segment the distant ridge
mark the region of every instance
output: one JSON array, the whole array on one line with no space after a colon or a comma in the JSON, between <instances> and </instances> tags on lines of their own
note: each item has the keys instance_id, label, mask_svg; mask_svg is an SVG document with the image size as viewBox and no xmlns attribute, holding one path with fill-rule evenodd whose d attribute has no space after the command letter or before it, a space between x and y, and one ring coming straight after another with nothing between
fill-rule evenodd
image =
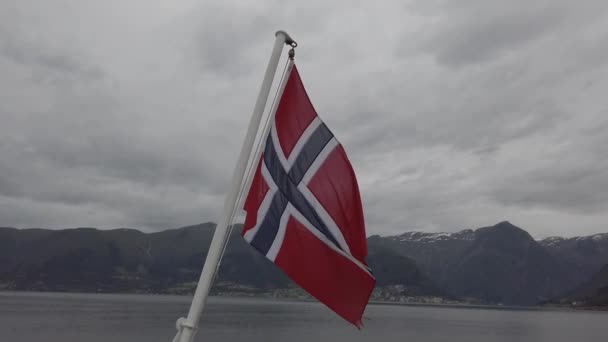
<instances>
[{"instance_id":1,"label":"distant ridge","mask_svg":"<svg viewBox=\"0 0 608 342\"><path fill-rule=\"evenodd\" d=\"M538 303L575 288L586 281L608 261L608 234L600 234L584 237L535 240L529 233L506 220L495 225L474 230L468 229L452 233L430 233L411 231L399 235L382 237L377 235L368 238L370 246L387 248L399 254L413 259L426 274L446 293L463 298L474 298L490 303L529 305Z\"/></svg>"},{"instance_id":2,"label":"distant ridge","mask_svg":"<svg viewBox=\"0 0 608 342\"><path fill-rule=\"evenodd\" d=\"M553 298L542 304L551 306L555 305L578 308L601 308L604 310L608 310L608 264L606 264L595 274L587 281L575 289L559 297Z\"/></svg>"},{"instance_id":3,"label":"distant ridge","mask_svg":"<svg viewBox=\"0 0 608 342\"><path fill-rule=\"evenodd\" d=\"M0 228L0 289L55 291L115 292L172 293L191 293L200 273L215 227L212 222L152 233L145 233L138 230L123 228L108 230L100 230L92 228L75 228L60 230ZM224 292L247 291L254 294L281 289L293 288L294 284L273 264L250 247L240 236L241 226L236 226L230 237L228 247L222 261L215 290ZM378 281L382 286L401 285L403 289L401 294L436 294L438 290L411 259L392 253L377 252L370 256L370 261L383 269Z\"/></svg>"},{"instance_id":4,"label":"distant ridge","mask_svg":"<svg viewBox=\"0 0 608 342\"><path fill-rule=\"evenodd\" d=\"M534 239L524 230L505 220L493 226L450 233L408 232L393 236L372 236L368 237L369 253L368 261L378 280L378 288L388 288L388 297L419 296L446 296L472 302L533 305L572 291L586 283L608 263L608 234L597 234L587 237ZM208 223L151 233L125 228L102 230L91 228L74 228L62 230L0 228L0 289L63 291L191 293L200 272L216 224ZM245 243L239 235L241 227L236 225L222 262L215 292L231 293L238 290L258 294L298 289L284 274Z\"/></svg>"}]
</instances>

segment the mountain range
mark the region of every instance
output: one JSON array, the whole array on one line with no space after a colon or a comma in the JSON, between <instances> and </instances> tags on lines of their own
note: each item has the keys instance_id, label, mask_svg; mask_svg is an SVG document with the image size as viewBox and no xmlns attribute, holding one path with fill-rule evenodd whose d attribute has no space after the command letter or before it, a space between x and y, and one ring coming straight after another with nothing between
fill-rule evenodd
<instances>
[{"instance_id":1,"label":"mountain range","mask_svg":"<svg viewBox=\"0 0 608 342\"><path fill-rule=\"evenodd\" d=\"M593 277L567 296L561 299L565 299L570 302L574 301L575 305L581 305L595 307L608 307L608 265L606 265L599 271Z\"/></svg>"},{"instance_id":2,"label":"mountain range","mask_svg":"<svg viewBox=\"0 0 608 342\"><path fill-rule=\"evenodd\" d=\"M587 281L608 262L608 234L599 234L585 237L567 238L553 237L537 241L524 230L515 226L508 222L502 222L493 226L453 233L435 233L409 232L396 236L386 237L372 236L368 239L370 248L387 248L401 255L411 258L445 292L461 298L475 298L490 303L520 304L529 305L559 297Z\"/></svg>"},{"instance_id":3,"label":"mountain range","mask_svg":"<svg viewBox=\"0 0 608 342\"><path fill-rule=\"evenodd\" d=\"M524 230L505 221L493 226L453 233L408 232L395 236L369 236L368 241L369 252L367 261L377 278L377 288L397 288L400 296L440 296L484 303L530 305L558 298L582 298L580 288L586 288L587 298L601 294L603 274L608 272L608 234L571 238L554 237L536 241ZM153 233L145 233L132 229L100 230L89 228L56 230L0 228L0 289L23 290L119 292L186 293L191 291L200 273L215 225L210 222L199 225ZM298 288L274 265L255 251L240 237L240 227L236 226L232 233L217 276L215 291L234 291L238 289L256 293Z\"/></svg>"}]
</instances>

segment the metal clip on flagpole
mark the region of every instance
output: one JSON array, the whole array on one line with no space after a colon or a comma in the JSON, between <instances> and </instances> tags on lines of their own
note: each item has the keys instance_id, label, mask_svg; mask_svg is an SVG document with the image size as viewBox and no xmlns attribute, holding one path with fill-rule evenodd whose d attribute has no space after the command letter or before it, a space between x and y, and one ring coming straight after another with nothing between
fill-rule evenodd
<instances>
[{"instance_id":1,"label":"metal clip on flagpole","mask_svg":"<svg viewBox=\"0 0 608 342\"><path fill-rule=\"evenodd\" d=\"M283 47L286 43L293 48L298 45L285 31L277 31L275 35L275 41L258 96L254 108L250 122L233 175L231 185L225 199L223 213L216 227L214 234L193 299L187 318L179 318L176 323L177 333L172 342L192 342L195 333L210 289L217 270L225 243L228 239L230 220L236 204L246 171L248 162L266 105Z\"/></svg>"}]
</instances>

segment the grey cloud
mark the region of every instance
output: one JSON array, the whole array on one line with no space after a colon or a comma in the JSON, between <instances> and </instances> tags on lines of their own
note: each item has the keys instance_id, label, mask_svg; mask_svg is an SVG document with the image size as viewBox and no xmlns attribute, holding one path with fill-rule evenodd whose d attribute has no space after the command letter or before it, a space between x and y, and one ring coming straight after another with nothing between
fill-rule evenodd
<instances>
[{"instance_id":1,"label":"grey cloud","mask_svg":"<svg viewBox=\"0 0 608 342\"><path fill-rule=\"evenodd\" d=\"M533 165L511 165L512 169L507 171L503 179L492 181L493 186L490 190L490 196L499 202L510 206L529 207L538 207L580 214L602 214L608 206L608 193L603 189L608 189L608 155L603 147L608 143L608 136L605 130L601 131L598 129L586 130L585 135L579 136L577 130L573 129L570 136L560 137L567 142L563 147L557 141L553 147L548 147L547 152L543 159L536 160ZM606 122L597 128L606 128ZM570 144L578 145L575 150Z\"/></svg>"},{"instance_id":2,"label":"grey cloud","mask_svg":"<svg viewBox=\"0 0 608 342\"><path fill-rule=\"evenodd\" d=\"M194 37L193 46L197 47L196 56L201 57L201 70L216 73L224 73L229 76L233 77L239 74L249 72L252 67L247 57L241 57L264 42L256 39L271 27L269 17L263 14L261 9L234 9L219 5L214 5L200 10L194 17L203 26L197 28L197 33Z\"/></svg>"},{"instance_id":3,"label":"grey cloud","mask_svg":"<svg viewBox=\"0 0 608 342\"><path fill-rule=\"evenodd\" d=\"M225 190L226 182L223 178L223 171L214 167L212 163L208 164L187 150L183 150L181 146L167 146L151 141L144 140L139 137L120 137L112 139L105 137L90 137L81 137L72 143L56 144L50 144L42 141L36 142L39 146L38 152L41 159L46 159L55 167L60 168L68 164L71 168L79 168L86 172L91 169L108 177L126 180L150 186L167 183L187 187L191 187L217 194Z\"/></svg>"},{"instance_id":4,"label":"grey cloud","mask_svg":"<svg viewBox=\"0 0 608 342\"><path fill-rule=\"evenodd\" d=\"M542 8L527 12L528 8L514 12L504 12L500 9L491 12L481 11L477 13L468 12L461 24L450 24L439 32L429 43L429 49L435 50L438 61L449 66L457 66L482 62L489 60L506 51L517 48L522 44L530 42L560 23L563 19L565 13L553 8Z\"/></svg>"},{"instance_id":5,"label":"grey cloud","mask_svg":"<svg viewBox=\"0 0 608 342\"><path fill-rule=\"evenodd\" d=\"M313 35L326 26L326 13L315 11L316 3L312 1L306 8L293 8L282 6L277 2L272 6L256 6L251 4L240 6L227 6L223 4L205 4L181 17L176 20L174 24L179 25L178 34L184 34L187 38L182 41L182 47L187 55L199 71L229 78L233 81L252 73L259 75L258 70L265 60L258 60L259 56L267 57L262 52L268 53L272 45L272 39L275 32L286 27L276 24L283 21L289 26L298 26L304 24L306 29L299 37L303 38L309 35Z\"/></svg>"},{"instance_id":6,"label":"grey cloud","mask_svg":"<svg viewBox=\"0 0 608 342\"><path fill-rule=\"evenodd\" d=\"M602 12L604 5L601 1L591 0L578 3L563 0L540 0L528 1L525 5L521 6L506 2L474 0L456 2L446 1L437 1L419 5L423 14L442 18L427 35L428 39L424 45L425 49L433 54L438 62L450 67L458 67L468 65L478 65L485 62L491 62L509 54L520 54L527 44L537 44L539 40L557 38L568 38L567 30L576 31L582 25L587 25L596 20L602 20Z\"/></svg>"},{"instance_id":7,"label":"grey cloud","mask_svg":"<svg viewBox=\"0 0 608 342\"><path fill-rule=\"evenodd\" d=\"M36 48L23 42L9 41L0 46L0 54L17 64L21 64L27 67L34 68L40 68L42 72L52 73L55 74L46 76L55 76L55 78L70 77L76 77L93 80L99 79L103 77L103 73L98 67L84 65L71 57L66 55L57 54L50 51L44 51L41 47ZM39 72L38 77L42 77Z\"/></svg>"},{"instance_id":8,"label":"grey cloud","mask_svg":"<svg viewBox=\"0 0 608 342\"><path fill-rule=\"evenodd\" d=\"M473 74L456 81L444 80L445 84L439 86L417 89L411 86L403 88L397 86L392 89L404 89L401 94L390 93L376 98L368 99L370 104L393 104L394 108L380 107L375 112L391 113L383 118L374 115L374 108L367 109L363 112L353 111L358 114L350 122L352 143L363 151L370 152L389 149L441 145L449 144L464 151L497 149L501 144L549 129L565 115L552 98L541 92L535 91L537 80L529 80L523 77L514 82L504 83L501 79L502 70L490 70L479 77ZM493 93L490 97L485 94L486 89L492 89ZM418 92L429 92L418 97ZM429 101L422 97L433 97ZM381 135L384 139L373 139Z\"/></svg>"},{"instance_id":9,"label":"grey cloud","mask_svg":"<svg viewBox=\"0 0 608 342\"><path fill-rule=\"evenodd\" d=\"M550 170L544 170L535 174L527 174L521 178L510 179L508 185L504 184L493 192L494 197L503 204L525 207L532 207L537 206L564 211L570 211L579 212L583 214L590 213L603 212L608 204L608 196L605 191L598 189L606 189L608 185L608 175L605 171L606 165L602 165L602 170L583 170L571 171L565 174L561 170L552 174Z\"/></svg>"},{"instance_id":10,"label":"grey cloud","mask_svg":"<svg viewBox=\"0 0 608 342\"><path fill-rule=\"evenodd\" d=\"M107 169L118 165L104 166L103 162L86 168L69 163L61 165L53 164L42 158L33 159L13 159L9 162L2 161L0 165L4 171L0 183L0 194L5 200L20 201L39 208L44 206L53 207L61 206L66 211L71 212L70 216L64 217L64 225L95 225L103 227L122 226L121 221L140 226L166 228L175 224L186 224L197 220L199 213L212 217L215 207L215 192L200 184L200 180L189 183L170 182L166 180L158 181L142 180L138 174L127 176L114 174ZM106 222L98 219L87 222L85 213L92 211L109 213L125 221L110 219ZM29 214L21 213L26 220L35 218L36 213ZM212 178L201 175L203 179L209 180ZM19 188L15 189L11 185L19 184ZM211 203L201 193L211 198ZM172 179L179 179L176 174ZM5 220L12 216L7 214Z\"/></svg>"},{"instance_id":11,"label":"grey cloud","mask_svg":"<svg viewBox=\"0 0 608 342\"><path fill-rule=\"evenodd\" d=\"M524 9L516 9L525 16L533 16L539 13L555 17L566 16L568 25L560 26L561 20L556 20L541 26L548 29L539 31L536 37L542 42L519 47L517 52L506 57L488 56L489 65L481 64L475 57L471 58L472 68L446 68L428 61L429 56L421 55L407 56L402 67L393 68L392 72L375 86L373 97L366 88L364 95L354 94L353 119L344 123L354 132L369 132L369 135L350 133L351 141L359 150L370 152L396 148L449 144L467 151L496 150L510 141L549 131L571 113L561 109L564 97L580 91L572 86L589 84L583 77L593 78L606 63L597 57L607 50L602 48L606 29L597 30L598 17L593 15L589 28L573 30L572 23L582 24L581 15L565 16L571 6L558 3L552 9L550 3L536 2L531 14ZM435 25L440 28L428 35L424 44L433 42L434 37L444 37L454 34L469 37L468 31L471 27L485 32L485 24L499 30L501 21L493 20L497 16L504 16L504 6L488 5L488 2L466 2L469 6L455 10L456 15L441 6L435 7L432 11L446 10L446 16ZM438 48L449 47L449 44L437 44ZM513 12L516 7L508 5L507 9ZM504 19L509 25L518 23ZM383 139L369 138L382 135ZM487 18L480 22L476 17ZM383 113L381 118L374 113Z\"/></svg>"},{"instance_id":12,"label":"grey cloud","mask_svg":"<svg viewBox=\"0 0 608 342\"><path fill-rule=\"evenodd\" d=\"M499 1L402 1L331 3L313 0L304 7L282 2L210 5L186 1L147 5L143 12L136 3L109 1L86 7L77 1L60 8L17 1L0 4L0 123L0 225L53 227L96 226L104 228L127 227L154 230L216 220L277 28L288 30L299 43L296 61L315 107L346 149L359 177L369 234L395 234L407 229L450 230L479 227L507 219L531 231L536 236L559 234L569 235L606 231L605 195L607 150L605 80L608 33L604 2L530 1L523 6Z\"/></svg>"}]
</instances>

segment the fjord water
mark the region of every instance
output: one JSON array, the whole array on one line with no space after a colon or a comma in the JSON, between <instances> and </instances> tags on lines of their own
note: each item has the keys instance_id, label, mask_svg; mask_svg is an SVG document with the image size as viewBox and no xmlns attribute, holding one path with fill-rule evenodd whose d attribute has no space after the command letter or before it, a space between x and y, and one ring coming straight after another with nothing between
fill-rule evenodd
<instances>
[{"instance_id":1,"label":"fjord water","mask_svg":"<svg viewBox=\"0 0 608 342\"><path fill-rule=\"evenodd\" d=\"M210 298L197 341L254 342L298 342L323 341L342 342L373 341L377 342L408 341L424 342L445 341L532 341L539 342L604 341L608 333L608 314L600 312L522 310L386 305L370 305L366 311L365 328L360 331L345 323L324 307L316 303L283 301L262 299ZM22 342L64 342L68 341L89 342L170 342L174 335L175 319L186 314L191 297L140 295L68 294L0 292L0 341Z\"/></svg>"}]
</instances>

